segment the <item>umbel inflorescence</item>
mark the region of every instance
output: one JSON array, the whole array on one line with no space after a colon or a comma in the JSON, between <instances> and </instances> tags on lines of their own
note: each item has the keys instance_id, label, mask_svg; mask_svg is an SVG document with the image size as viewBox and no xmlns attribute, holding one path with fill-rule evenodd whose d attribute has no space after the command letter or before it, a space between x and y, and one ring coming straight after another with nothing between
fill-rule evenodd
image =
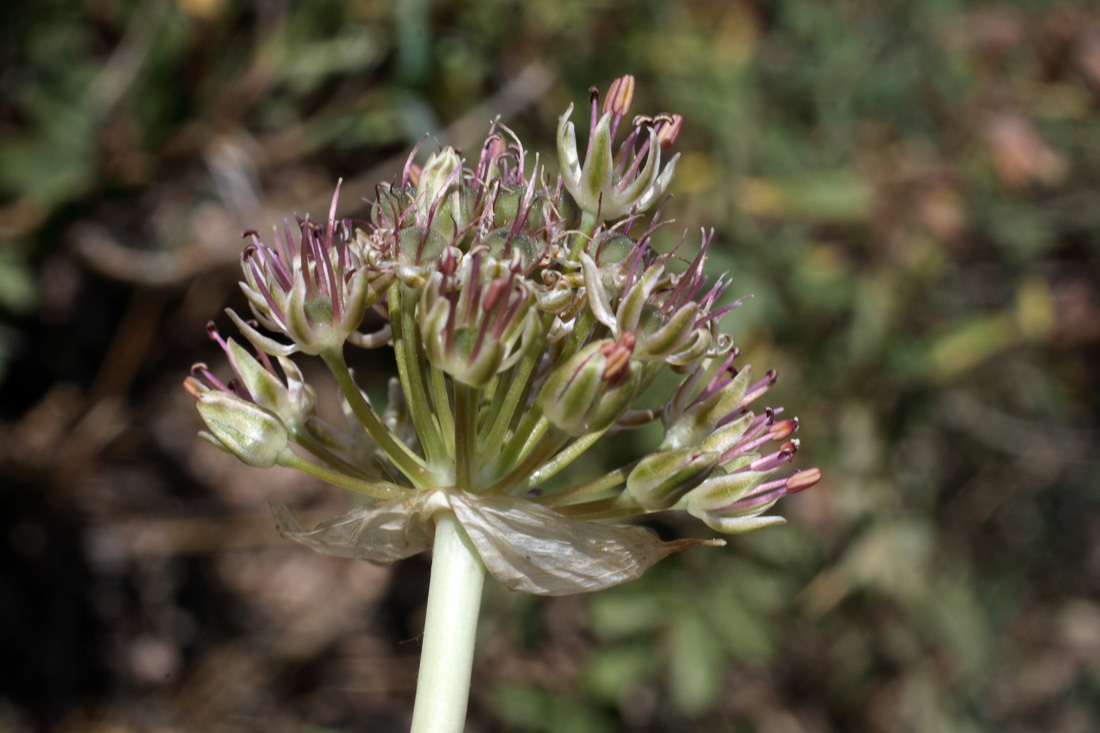
<instances>
[{"instance_id":1,"label":"umbel inflorescence","mask_svg":"<svg viewBox=\"0 0 1100 733\"><path fill-rule=\"evenodd\" d=\"M366 504L305 531L283 505L273 506L281 533L324 553L389 563L431 548L435 513L452 511L490 572L510 589L548 595L594 590L631 579L671 552L708 541L663 542L647 529L624 523L654 512L685 511L720 533L734 533L780 524L784 519L762 514L780 498L817 483L818 469L780 473L797 451L796 419L779 419L780 409L754 407L777 378L735 363L740 352L720 329L721 318L738 304L719 305L729 281L708 282L703 272L710 233L694 257L658 253L651 242L661 214L644 215L665 196L679 156L663 161L681 129L680 115L637 116L627 125L635 81L630 75L614 81L602 104L592 90L590 133L582 159L569 108L561 117L556 137L560 171L554 180L508 128L494 122L476 160L444 147L419 168L409 159L399 182L379 185L368 223L336 218L338 188L325 222L302 217L276 230L268 244L253 230L240 260L254 321L227 312L252 350L208 327L236 374L224 384L200 363L186 381L209 431L203 436L252 466L288 466L367 495ZM581 482L564 482L563 470L607 435L660 421L664 439L642 458ZM373 404L346 366L346 349L392 349L396 366L385 406ZM298 353L322 358L338 382L345 414L335 422L318 416L314 392L290 357ZM663 371L675 376L653 408L652 389Z\"/></svg>"}]
</instances>

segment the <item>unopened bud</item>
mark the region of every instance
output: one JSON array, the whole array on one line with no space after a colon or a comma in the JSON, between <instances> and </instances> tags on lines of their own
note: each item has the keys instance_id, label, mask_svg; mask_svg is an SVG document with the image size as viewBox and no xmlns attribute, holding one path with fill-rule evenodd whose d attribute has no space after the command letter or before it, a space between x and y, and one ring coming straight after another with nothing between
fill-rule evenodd
<instances>
[{"instance_id":1,"label":"unopened bud","mask_svg":"<svg viewBox=\"0 0 1100 733\"><path fill-rule=\"evenodd\" d=\"M412 225L414 221L411 215L406 216L405 212L413 205L415 196L415 184L405 188L381 184L376 189L376 199L371 209L371 221L376 227L393 228Z\"/></svg>"},{"instance_id":2,"label":"unopened bud","mask_svg":"<svg viewBox=\"0 0 1100 733\"><path fill-rule=\"evenodd\" d=\"M668 509L677 503L683 495L704 481L717 464L719 454L711 452L700 452L692 447L653 454L641 460L627 478L626 491L637 504L650 511Z\"/></svg>"},{"instance_id":3,"label":"unopened bud","mask_svg":"<svg viewBox=\"0 0 1100 733\"><path fill-rule=\"evenodd\" d=\"M430 155L420 174L417 184L417 197L422 200L422 204L429 204L444 192L445 188L456 183L461 174L462 160L455 149L448 146L436 153Z\"/></svg>"},{"instance_id":4,"label":"unopened bud","mask_svg":"<svg viewBox=\"0 0 1100 733\"><path fill-rule=\"evenodd\" d=\"M497 193L493 206L493 220L494 226L499 228L511 225L519 213L522 203L527 191L526 186L519 184L502 184Z\"/></svg>"},{"instance_id":5,"label":"unopened bud","mask_svg":"<svg viewBox=\"0 0 1100 733\"><path fill-rule=\"evenodd\" d=\"M696 303L690 303L678 310L662 324L655 323L658 319L651 316L647 325L651 326L651 331L642 339L642 349L644 356L659 358L669 355L678 351L687 343L695 326L700 306Z\"/></svg>"},{"instance_id":6,"label":"unopened bud","mask_svg":"<svg viewBox=\"0 0 1100 733\"><path fill-rule=\"evenodd\" d=\"M629 370L630 361L636 341L635 336L629 332L624 332L618 342L612 342L606 343L600 347L600 353L606 357L606 361L603 374L603 379L611 384L620 380Z\"/></svg>"},{"instance_id":7,"label":"unopened bud","mask_svg":"<svg viewBox=\"0 0 1100 733\"><path fill-rule=\"evenodd\" d=\"M421 172L417 186L417 205L423 222L427 222L428 215L432 216L431 227L446 237L454 237L469 223L472 203L468 195L462 171L463 160L453 148L447 147L430 157Z\"/></svg>"},{"instance_id":8,"label":"unopened bud","mask_svg":"<svg viewBox=\"0 0 1100 733\"><path fill-rule=\"evenodd\" d=\"M635 86L635 78L628 74L613 80L604 103L603 112L622 116L627 114L632 103Z\"/></svg>"},{"instance_id":9,"label":"unopened bud","mask_svg":"<svg viewBox=\"0 0 1100 733\"><path fill-rule=\"evenodd\" d=\"M287 448L288 436L286 428L276 415L250 402L225 392L210 391L200 396L197 407L201 417L212 434L226 449L248 465L265 468L275 465L281 453Z\"/></svg>"},{"instance_id":10,"label":"unopened bud","mask_svg":"<svg viewBox=\"0 0 1100 733\"><path fill-rule=\"evenodd\" d=\"M664 444L668 446L684 446L696 444L711 434L721 422L741 405L751 378L751 367L746 364L736 376L721 388L690 406L676 421L669 426Z\"/></svg>"},{"instance_id":11,"label":"unopened bud","mask_svg":"<svg viewBox=\"0 0 1100 733\"><path fill-rule=\"evenodd\" d=\"M681 505L694 516L701 517L703 513L718 510L737 502L758 487L767 476L767 472L749 471L738 471L709 478L683 498Z\"/></svg>"},{"instance_id":12,"label":"unopened bud","mask_svg":"<svg viewBox=\"0 0 1100 733\"><path fill-rule=\"evenodd\" d=\"M551 423L568 434L579 436L607 428L620 416L632 400L639 380L639 371L629 359L629 352L621 341L602 340L585 347L550 374L542 390L544 414Z\"/></svg>"}]
</instances>

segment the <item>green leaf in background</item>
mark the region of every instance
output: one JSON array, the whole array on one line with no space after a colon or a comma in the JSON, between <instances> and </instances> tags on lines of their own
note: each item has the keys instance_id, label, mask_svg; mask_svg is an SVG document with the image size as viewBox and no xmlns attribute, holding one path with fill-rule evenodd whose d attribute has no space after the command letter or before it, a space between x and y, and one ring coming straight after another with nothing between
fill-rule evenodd
<instances>
[{"instance_id":1,"label":"green leaf in background","mask_svg":"<svg viewBox=\"0 0 1100 733\"><path fill-rule=\"evenodd\" d=\"M521 730L537 733L556 733L563 731L582 733L610 733L616 728L605 716L567 697L547 690L513 684L504 683L497 686L491 696L496 710L503 720Z\"/></svg>"},{"instance_id":2,"label":"green leaf in background","mask_svg":"<svg viewBox=\"0 0 1100 733\"><path fill-rule=\"evenodd\" d=\"M4 247L0 247L0 308L16 313L27 313L37 305L39 291L34 272L27 262Z\"/></svg>"},{"instance_id":3,"label":"green leaf in background","mask_svg":"<svg viewBox=\"0 0 1100 733\"><path fill-rule=\"evenodd\" d=\"M850 171L808 173L795 180L779 180L756 178L747 180L741 185L738 196L739 204L749 213L767 218L805 220L838 224L864 222L871 215L872 189L861 177Z\"/></svg>"}]
</instances>

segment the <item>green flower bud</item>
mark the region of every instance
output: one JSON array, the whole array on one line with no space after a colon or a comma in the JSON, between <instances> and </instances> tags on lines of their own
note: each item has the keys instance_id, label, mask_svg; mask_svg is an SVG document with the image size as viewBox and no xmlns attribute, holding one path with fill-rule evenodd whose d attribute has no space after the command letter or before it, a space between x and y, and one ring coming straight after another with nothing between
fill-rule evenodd
<instances>
[{"instance_id":1,"label":"green flower bud","mask_svg":"<svg viewBox=\"0 0 1100 733\"><path fill-rule=\"evenodd\" d=\"M316 397L313 389L305 383L301 373L289 359L278 357L289 383L285 384L255 358L242 346L229 338L226 342L226 353L234 370L257 405L276 414L283 423L293 429L301 427L315 412Z\"/></svg>"},{"instance_id":2,"label":"green flower bud","mask_svg":"<svg viewBox=\"0 0 1100 733\"><path fill-rule=\"evenodd\" d=\"M431 156L420 173L417 191L417 205L420 216L419 220L425 224L431 216L431 227L448 239L452 239L470 223L473 203L463 177L462 167L463 161L452 147L447 147Z\"/></svg>"},{"instance_id":3,"label":"green flower bud","mask_svg":"<svg viewBox=\"0 0 1100 733\"><path fill-rule=\"evenodd\" d=\"M485 235L483 242L489 247L490 254L495 258L502 260L508 260L511 253L519 252L521 267L526 268L534 264L541 253L538 243L529 234L522 232L514 232L508 228L498 228Z\"/></svg>"},{"instance_id":4,"label":"green flower bud","mask_svg":"<svg viewBox=\"0 0 1100 733\"><path fill-rule=\"evenodd\" d=\"M534 298L529 288L499 262L485 255L485 249L478 247L460 261L446 260L421 291L418 309L420 328L427 358L435 366L468 386L483 387L500 371L511 366L521 355L515 348L521 337L525 344L534 336L538 322L533 313Z\"/></svg>"},{"instance_id":5,"label":"green flower bud","mask_svg":"<svg viewBox=\"0 0 1100 733\"><path fill-rule=\"evenodd\" d=\"M753 413L749 412L710 433L710 435L704 437L696 446L701 450L724 454L736 445L741 439L752 422L754 417Z\"/></svg>"},{"instance_id":6,"label":"green flower bud","mask_svg":"<svg viewBox=\"0 0 1100 733\"><path fill-rule=\"evenodd\" d=\"M625 334L619 342L606 339L589 344L551 373L542 389L544 415L558 428L571 435L578 436L606 429L618 419L634 399L639 380L639 370L630 358L634 343L633 334Z\"/></svg>"},{"instance_id":7,"label":"green flower bud","mask_svg":"<svg viewBox=\"0 0 1100 733\"><path fill-rule=\"evenodd\" d=\"M413 223L411 215L402 222L402 215L413 205L416 192L412 187L404 188L387 184L380 184L376 190L376 201L370 210L371 221L377 228L396 228L401 224L408 226Z\"/></svg>"},{"instance_id":8,"label":"green flower bud","mask_svg":"<svg viewBox=\"0 0 1100 733\"><path fill-rule=\"evenodd\" d=\"M694 448L686 448L652 454L641 460L627 478L626 491L637 504L650 511L667 509L675 505L683 495L703 482L717 465L720 453L701 451Z\"/></svg>"},{"instance_id":9,"label":"green flower bud","mask_svg":"<svg viewBox=\"0 0 1100 733\"><path fill-rule=\"evenodd\" d=\"M751 378L751 366L745 365L730 382L712 394L690 406L684 413L669 426L663 446L688 446L696 444L715 432L715 426L740 406L746 394Z\"/></svg>"},{"instance_id":10,"label":"green flower bud","mask_svg":"<svg viewBox=\"0 0 1100 733\"><path fill-rule=\"evenodd\" d=\"M502 184L497 194L493 207L493 225L498 228L511 225L518 214L527 190L523 184Z\"/></svg>"},{"instance_id":11,"label":"green flower bud","mask_svg":"<svg viewBox=\"0 0 1100 733\"><path fill-rule=\"evenodd\" d=\"M657 263L649 267L631 286L622 296L616 316L620 328L626 331L637 332L643 329L643 317L647 311L656 310L655 306L650 302L655 288L664 275L664 263Z\"/></svg>"},{"instance_id":12,"label":"green flower bud","mask_svg":"<svg viewBox=\"0 0 1100 733\"><path fill-rule=\"evenodd\" d=\"M712 512L730 506L754 490L768 476L768 472L742 470L711 477L685 495L680 502L681 507L694 516L702 518L705 513Z\"/></svg>"},{"instance_id":13,"label":"green flower bud","mask_svg":"<svg viewBox=\"0 0 1100 733\"><path fill-rule=\"evenodd\" d=\"M225 392L211 390L200 396L197 407L200 415L213 436L231 453L248 465L265 468L275 465L281 453L288 447L288 430L275 414L255 404Z\"/></svg>"},{"instance_id":14,"label":"green flower bud","mask_svg":"<svg viewBox=\"0 0 1100 733\"><path fill-rule=\"evenodd\" d=\"M673 371L680 373L685 373L690 370L692 364L707 354L715 342L709 330L702 328L697 328L690 331L686 345L679 350L665 357L664 361L669 364ZM718 353L721 353L721 344L717 344L720 347Z\"/></svg>"},{"instance_id":15,"label":"green flower bud","mask_svg":"<svg viewBox=\"0 0 1100 733\"><path fill-rule=\"evenodd\" d=\"M398 231L397 238L397 261L404 265L416 266L433 262L439 258L446 249L449 243L448 239L433 228L427 230L419 226L409 226Z\"/></svg>"},{"instance_id":16,"label":"green flower bud","mask_svg":"<svg viewBox=\"0 0 1100 733\"><path fill-rule=\"evenodd\" d=\"M597 262L602 268L623 263L635 249L637 245L636 240L619 232L611 232L600 241L597 252Z\"/></svg>"},{"instance_id":17,"label":"green flower bud","mask_svg":"<svg viewBox=\"0 0 1100 733\"><path fill-rule=\"evenodd\" d=\"M669 319L661 318L643 319L643 324L648 327L639 341L640 356L645 357L661 358L681 350L687 343L691 337L699 311L699 304L690 303L676 311Z\"/></svg>"}]
</instances>

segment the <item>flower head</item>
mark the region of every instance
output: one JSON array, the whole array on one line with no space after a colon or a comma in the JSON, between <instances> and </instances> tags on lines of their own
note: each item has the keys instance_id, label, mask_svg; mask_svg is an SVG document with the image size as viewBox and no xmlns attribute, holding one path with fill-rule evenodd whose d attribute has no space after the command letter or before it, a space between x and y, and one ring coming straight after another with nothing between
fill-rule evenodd
<instances>
[{"instance_id":1,"label":"flower head","mask_svg":"<svg viewBox=\"0 0 1100 733\"><path fill-rule=\"evenodd\" d=\"M662 197L674 173L676 157L662 168L661 155L676 138L683 120L677 115L637 116L617 153L611 145L633 102L635 80L626 75L613 83L601 106L592 92L592 130L582 166L568 109L558 126L559 184L551 187L536 155L532 166L513 132L495 122L475 161L467 162L458 151L443 147L418 168L411 157L398 181L378 187L369 220L359 229L335 217L335 196L326 226L301 218L297 245L286 226L270 248L254 233L242 259L245 291L258 321L230 316L259 353L252 354L210 327L237 376L225 385L201 364L187 382L215 443L254 465L288 465L374 497L361 508L306 531L284 507L275 510L283 534L323 552L387 563L430 548L434 514L453 511L490 571L510 589L554 595L596 589L631 579L667 554L712 540L661 541L648 530L619 523L657 512L681 511L726 534L784 522L762 514L784 495L807 489L821 478L817 468L791 472L798 422L777 408L756 406L777 380L773 371L757 379L719 323L740 301L724 304L729 279L707 280L704 262L714 234L704 232L698 253L688 259L654 245L661 208L646 221L641 215ZM657 423L664 437L649 452L602 475L584 478L567 469L606 435ZM393 348L396 372L385 408L372 404L345 364L347 347ZM343 398L344 422L320 420L313 394L288 354L318 354L334 375ZM371 333L357 331L368 310L382 323ZM661 374L670 372L673 387L654 401ZM282 334L290 343L263 334L260 329Z\"/></svg>"},{"instance_id":2,"label":"flower head","mask_svg":"<svg viewBox=\"0 0 1100 733\"><path fill-rule=\"evenodd\" d=\"M326 226L322 226L310 217L298 218L299 242L295 245L289 223L285 222L281 238L277 227L273 231L274 247L264 244L253 229L244 233L252 242L242 253L241 261L244 277L241 286L257 318L267 329L283 333L293 341L291 345L281 345L260 334L258 330L234 318L246 337L269 352L284 355L299 351L310 355L341 347L359 325L367 308L379 300L392 276L388 271L373 268L362 259L360 251L352 247L350 222L335 217L340 185L334 193Z\"/></svg>"},{"instance_id":3,"label":"flower head","mask_svg":"<svg viewBox=\"0 0 1100 733\"><path fill-rule=\"evenodd\" d=\"M671 146L680 130L682 119L679 115L638 116L634 118L631 131L616 153L613 148L615 135L632 102L635 83L633 76L627 75L613 82L604 106L602 115L598 116L599 94L595 88L590 90L591 121L588 143L583 165L578 155L575 126L570 120L573 110L572 103L560 118L557 133L557 147L565 187L583 210L605 221L616 219L631 212L644 212L663 195L674 175L679 155L675 155L662 170L661 165L661 151Z\"/></svg>"},{"instance_id":4,"label":"flower head","mask_svg":"<svg viewBox=\"0 0 1100 733\"><path fill-rule=\"evenodd\" d=\"M446 252L422 289L418 306L421 336L429 362L459 382L474 387L482 387L515 364L538 329L533 292L512 262L492 257L487 246L481 246L460 259L453 250Z\"/></svg>"}]
</instances>

